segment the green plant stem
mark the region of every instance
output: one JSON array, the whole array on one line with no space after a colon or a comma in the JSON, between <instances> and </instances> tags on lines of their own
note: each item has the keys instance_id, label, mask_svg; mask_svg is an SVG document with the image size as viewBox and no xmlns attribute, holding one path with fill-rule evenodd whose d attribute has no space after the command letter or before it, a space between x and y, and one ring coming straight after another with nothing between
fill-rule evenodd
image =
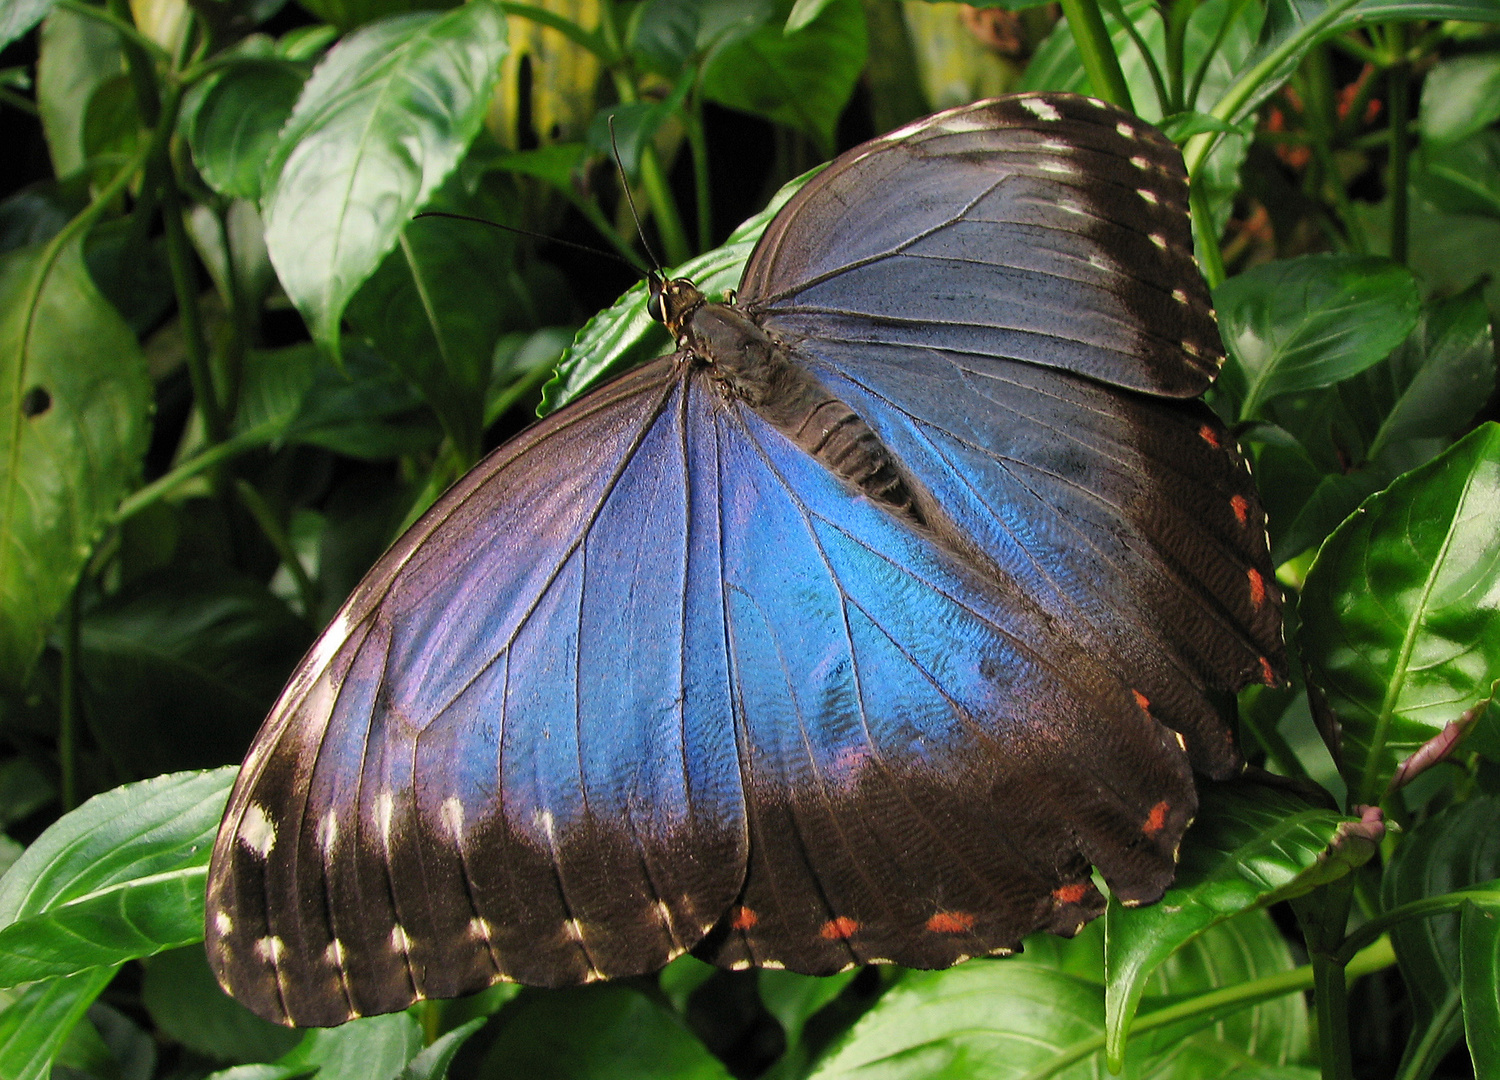
<instances>
[{"instance_id":1,"label":"green plant stem","mask_svg":"<svg viewBox=\"0 0 1500 1080\"><path fill-rule=\"evenodd\" d=\"M1094 95L1129 111L1134 111L1131 95L1101 13L1097 0L1060 0L1062 9L1078 49Z\"/></svg>"},{"instance_id":2,"label":"green plant stem","mask_svg":"<svg viewBox=\"0 0 1500 1080\"><path fill-rule=\"evenodd\" d=\"M1211 111L1210 115L1222 120L1231 121L1250 103L1265 82L1302 49L1309 40L1314 40L1360 0L1333 0L1329 7L1317 18L1289 37L1237 79ZM1221 132L1209 131L1193 136L1183 149L1189 176L1196 176L1217 143Z\"/></svg>"},{"instance_id":3,"label":"green plant stem","mask_svg":"<svg viewBox=\"0 0 1500 1080\"><path fill-rule=\"evenodd\" d=\"M123 18L113 9L108 9L76 0L56 0L56 6L75 14L107 24L128 41L159 63L165 64L171 62L168 53L155 42L138 31L128 18L128 7L126 9L127 17Z\"/></svg>"},{"instance_id":4,"label":"green plant stem","mask_svg":"<svg viewBox=\"0 0 1500 1080\"><path fill-rule=\"evenodd\" d=\"M1413 919L1451 913L1469 901L1485 900L1493 903L1500 888L1500 879L1486 884L1420 899L1403 904L1370 920L1348 935L1335 955L1347 959L1386 933L1395 925Z\"/></svg>"},{"instance_id":5,"label":"green plant stem","mask_svg":"<svg viewBox=\"0 0 1500 1080\"><path fill-rule=\"evenodd\" d=\"M0 87L0 104L11 106L35 118L40 115L38 106L31 100L5 87Z\"/></svg>"},{"instance_id":6,"label":"green plant stem","mask_svg":"<svg viewBox=\"0 0 1500 1080\"><path fill-rule=\"evenodd\" d=\"M245 509L249 512L286 567L297 589L305 618L315 619L318 605L318 590L307 574L286 530L275 513L254 486L241 478L235 481L235 491Z\"/></svg>"},{"instance_id":7,"label":"green plant stem","mask_svg":"<svg viewBox=\"0 0 1500 1080\"><path fill-rule=\"evenodd\" d=\"M1130 39L1135 45L1151 80L1157 99L1159 111L1165 116L1172 112L1167 84L1152 52L1133 20L1129 16L1120 0L1100 0L1102 12L1115 18Z\"/></svg>"},{"instance_id":8,"label":"green plant stem","mask_svg":"<svg viewBox=\"0 0 1500 1080\"><path fill-rule=\"evenodd\" d=\"M1347 875L1294 904L1301 923L1314 977L1314 1004L1316 1012L1322 1080L1353 1080L1352 1051L1349 1028L1346 963L1339 951L1344 942L1353 896L1353 878Z\"/></svg>"},{"instance_id":9,"label":"green plant stem","mask_svg":"<svg viewBox=\"0 0 1500 1080\"><path fill-rule=\"evenodd\" d=\"M1190 18L1197 6L1197 0L1173 0L1169 7L1166 22L1166 60L1168 84L1168 101L1163 113L1168 114L1182 111L1186 108L1185 81L1185 38Z\"/></svg>"},{"instance_id":10,"label":"green plant stem","mask_svg":"<svg viewBox=\"0 0 1500 1080\"><path fill-rule=\"evenodd\" d=\"M1138 1016L1131 1025L1131 1034L1136 1035L1191 1019L1226 1016L1259 1003L1314 988L1315 979L1312 965L1302 965L1292 970L1208 992ZM1102 1031L1075 1043L1037 1069L1023 1076L1019 1080L1046 1080L1061 1073L1074 1064L1105 1049L1106 1034ZM1395 962L1395 955L1388 939L1381 939L1353 958L1343 970L1350 980L1390 967Z\"/></svg>"},{"instance_id":11,"label":"green plant stem","mask_svg":"<svg viewBox=\"0 0 1500 1080\"><path fill-rule=\"evenodd\" d=\"M1395 262L1406 263L1408 255L1409 208L1408 199L1410 144L1408 127L1410 110L1410 67L1405 58L1406 36L1404 23L1393 23L1387 28L1389 52L1398 59L1387 71L1389 83L1388 93L1390 148L1390 256Z\"/></svg>"},{"instance_id":12,"label":"green plant stem","mask_svg":"<svg viewBox=\"0 0 1500 1080\"><path fill-rule=\"evenodd\" d=\"M61 803L64 813L78 806L76 754L76 739L79 706L80 594L82 583L81 578L71 592L64 607L61 631L61 663L59 695L59 723L57 743Z\"/></svg>"},{"instance_id":13,"label":"green plant stem","mask_svg":"<svg viewBox=\"0 0 1500 1080\"><path fill-rule=\"evenodd\" d=\"M1192 181L1190 188L1190 208L1192 225L1196 238L1201 270L1210 288L1216 288L1226 280L1226 273L1222 252L1210 209L1203 188L1202 178Z\"/></svg>"},{"instance_id":14,"label":"green plant stem","mask_svg":"<svg viewBox=\"0 0 1500 1080\"><path fill-rule=\"evenodd\" d=\"M507 387L487 408L486 425L498 419L513 406L550 380L555 373L555 364L540 364Z\"/></svg>"},{"instance_id":15,"label":"green plant stem","mask_svg":"<svg viewBox=\"0 0 1500 1080\"><path fill-rule=\"evenodd\" d=\"M702 97L696 86L689 99L688 106L684 116L687 140L691 151L695 188L698 252L708 251L713 245L712 189L709 157L704 127Z\"/></svg>"},{"instance_id":16,"label":"green plant stem","mask_svg":"<svg viewBox=\"0 0 1500 1080\"><path fill-rule=\"evenodd\" d=\"M1212 40L1196 67L1192 81L1182 104L1185 109L1196 109L1201 88L1213 60L1221 46L1231 25L1237 20L1241 12L1249 0L1234 0L1231 10L1219 22Z\"/></svg>"},{"instance_id":17,"label":"green plant stem","mask_svg":"<svg viewBox=\"0 0 1500 1080\"><path fill-rule=\"evenodd\" d=\"M267 426L262 426L240 433L212 446L138 490L121 502L107 523L110 528L116 527L136 514L159 502L189 481L241 454L270 444L276 434Z\"/></svg>"},{"instance_id":18,"label":"green plant stem","mask_svg":"<svg viewBox=\"0 0 1500 1080\"><path fill-rule=\"evenodd\" d=\"M1337 126L1336 103L1326 47L1319 45L1309 50L1304 67L1307 74L1305 118L1312 138L1310 144L1322 174L1322 185L1334 204L1341 230L1340 237L1354 254L1364 254L1368 250L1363 231L1355 214L1334 154L1333 146L1334 134Z\"/></svg>"}]
</instances>

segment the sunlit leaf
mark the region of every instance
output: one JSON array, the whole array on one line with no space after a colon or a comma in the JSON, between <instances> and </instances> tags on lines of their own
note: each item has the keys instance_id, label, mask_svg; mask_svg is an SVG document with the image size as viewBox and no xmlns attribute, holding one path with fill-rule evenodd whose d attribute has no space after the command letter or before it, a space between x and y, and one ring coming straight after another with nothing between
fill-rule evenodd
<instances>
[{"instance_id":1,"label":"sunlit leaf","mask_svg":"<svg viewBox=\"0 0 1500 1080\"><path fill-rule=\"evenodd\" d=\"M1489 686L1500 674L1500 506L1500 425L1486 424L1425 466L1405 475L1366 503L1326 541L1307 577L1299 606L1303 622L1299 637L1302 655L1342 727L1342 769L1354 803L1378 802L1400 762L1489 694Z\"/></svg>"}]
</instances>

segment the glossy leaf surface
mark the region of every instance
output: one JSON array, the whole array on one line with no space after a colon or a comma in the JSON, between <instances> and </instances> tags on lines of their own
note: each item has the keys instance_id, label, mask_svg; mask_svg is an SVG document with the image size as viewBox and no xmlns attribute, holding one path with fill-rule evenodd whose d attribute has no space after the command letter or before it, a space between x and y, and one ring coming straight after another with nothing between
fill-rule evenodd
<instances>
[{"instance_id":1,"label":"glossy leaf surface","mask_svg":"<svg viewBox=\"0 0 1500 1080\"><path fill-rule=\"evenodd\" d=\"M62 818L33 843L0 882L0 981L7 985L99 967L112 967L127 959L152 954L199 940L202 934L202 894L210 845L234 769L153 778L99 795Z\"/></svg>"},{"instance_id":2,"label":"glossy leaf surface","mask_svg":"<svg viewBox=\"0 0 1500 1080\"><path fill-rule=\"evenodd\" d=\"M267 247L283 285L320 340L337 343L339 321L350 298L390 251L409 217L426 203L477 134L506 49L504 17L489 0L479 0L446 15L409 15L375 24L344 39L314 70L281 134L262 176Z\"/></svg>"},{"instance_id":3,"label":"glossy leaf surface","mask_svg":"<svg viewBox=\"0 0 1500 1080\"><path fill-rule=\"evenodd\" d=\"M1407 474L1369 501L1328 539L1309 573L1300 604L1302 654L1342 726L1343 768L1354 803L1379 801L1398 764L1487 694L1500 672L1500 535L1493 526L1500 514L1500 425L1486 424L1426 466Z\"/></svg>"}]
</instances>

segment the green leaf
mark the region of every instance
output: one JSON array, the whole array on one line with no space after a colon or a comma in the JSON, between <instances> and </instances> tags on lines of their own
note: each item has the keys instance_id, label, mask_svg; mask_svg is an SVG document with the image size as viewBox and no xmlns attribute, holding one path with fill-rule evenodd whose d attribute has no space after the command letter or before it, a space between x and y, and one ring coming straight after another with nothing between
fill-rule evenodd
<instances>
[{"instance_id":1,"label":"green leaf","mask_svg":"<svg viewBox=\"0 0 1500 1080\"><path fill-rule=\"evenodd\" d=\"M800 1046L803 1029L810 1018L840 995L857 973L856 969L825 977L808 976L786 971L763 969L758 972L758 985L761 999L766 1008L782 1027L789 1054Z\"/></svg>"},{"instance_id":2,"label":"green leaf","mask_svg":"<svg viewBox=\"0 0 1500 1080\"><path fill-rule=\"evenodd\" d=\"M1303 422L1298 425L1291 411L1273 405L1269 410L1286 426L1294 428L1302 446L1316 450L1321 475L1316 486L1277 527L1274 518L1272 560L1277 566L1318 544L1365 499L1403 473L1430 460L1470 423L1478 403L1488 399L1495 385L1495 356L1489 314L1477 285L1454 298L1425 305L1416 328L1388 359L1312 399L1290 399L1286 405L1300 408Z\"/></svg>"},{"instance_id":3,"label":"green leaf","mask_svg":"<svg viewBox=\"0 0 1500 1080\"><path fill-rule=\"evenodd\" d=\"M708 64L702 80L703 93L709 100L802 131L815 141L824 155L832 157L836 124L865 64L867 41L864 10L860 0L830 0L810 23L791 33L783 31L788 5L783 3L776 9L783 19L771 21L720 51Z\"/></svg>"},{"instance_id":4,"label":"green leaf","mask_svg":"<svg viewBox=\"0 0 1500 1080\"><path fill-rule=\"evenodd\" d=\"M0 462L0 684L23 684L51 625L71 591L98 533L136 475L148 442L151 387L136 337L90 281L77 237L0 256Z\"/></svg>"},{"instance_id":5,"label":"green leaf","mask_svg":"<svg viewBox=\"0 0 1500 1080\"><path fill-rule=\"evenodd\" d=\"M1437 209L1446 213L1480 215L1500 220L1500 131L1486 130L1453 144L1425 148L1418 159L1412 185Z\"/></svg>"},{"instance_id":6,"label":"green leaf","mask_svg":"<svg viewBox=\"0 0 1500 1080\"><path fill-rule=\"evenodd\" d=\"M1233 361L1220 378L1224 391L1239 398L1239 419L1258 417L1263 403L1281 395L1332 385L1380 361L1409 334L1416 322L1420 298L1415 279L1407 269L1383 259L1341 255L1311 255L1257 266L1227 281L1213 293L1222 335Z\"/></svg>"},{"instance_id":7,"label":"green leaf","mask_svg":"<svg viewBox=\"0 0 1500 1080\"><path fill-rule=\"evenodd\" d=\"M1500 1073L1500 929L1500 895L1495 902L1482 904L1471 902L1464 905L1461 917L1462 997L1464 1029L1476 1077L1490 1077Z\"/></svg>"},{"instance_id":8,"label":"green leaf","mask_svg":"<svg viewBox=\"0 0 1500 1080\"><path fill-rule=\"evenodd\" d=\"M509 1008L509 1020L488 1049L480 1075L511 1075L536 1080L592 1080L729 1080L724 1066L673 1016L636 991L624 985L605 985L527 995Z\"/></svg>"},{"instance_id":9,"label":"green leaf","mask_svg":"<svg viewBox=\"0 0 1500 1080\"><path fill-rule=\"evenodd\" d=\"M791 34L804 28L813 22L827 6L830 0L796 0L784 24L784 33Z\"/></svg>"},{"instance_id":10,"label":"green leaf","mask_svg":"<svg viewBox=\"0 0 1500 1080\"><path fill-rule=\"evenodd\" d=\"M141 1001L160 1031L186 1047L213 1060L236 1063L266 1062L288 1053L301 1039L299 1033L263 1020L223 992L210 970L203 949L197 944L146 959Z\"/></svg>"},{"instance_id":11,"label":"green leaf","mask_svg":"<svg viewBox=\"0 0 1500 1080\"><path fill-rule=\"evenodd\" d=\"M422 1049L422 1028L411 1014L403 1012L357 1019L335 1028L309 1030L297 1046L275 1064L300 1068L317 1067L317 1080L397 1080Z\"/></svg>"},{"instance_id":12,"label":"green leaf","mask_svg":"<svg viewBox=\"0 0 1500 1080\"><path fill-rule=\"evenodd\" d=\"M1235 915L1303 894L1341 876L1373 855L1376 846L1361 823L1284 791L1247 782L1200 784L1201 802L1197 819L1184 838L1176 879L1158 904L1127 910L1112 898L1106 915L1106 959L1109 1054L1114 1063L1123 1060L1125 1040L1141 996L1153 971L1178 949L1211 927Z\"/></svg>"},{"instance_id":13,"label":"green leaf","mask_svg":"<svg viewBox=\"0 0 1500 1080\"><path fill-rule=\"evenodd\" d=\"M1489 52L1441 60L1425 75L1418 124L1424 143L1445 144L1458 142L1484 129L1500 116L1500 54Z\"/></svg>"},{"instance_id":14,"label":"green leaf","mask_svg":"<svg viewBox=\"0 0 1500 1080\"><path fill-rule=\"evenodd\" d=\"M1399 763L1485 696L1500 673L1500 534L1493 523L1500 518L1500 425L1487 423L1430 463L1403 476L1367 502L1326 541L1307 577L1299 606L1303 622L1299 637L1302 656L1342 726L1343 771L1354 804L1379 801Z\"/></svg>"},{"instance_id":15,"label":"green leaf","mask_svg":"<svg viewBox=\"0 0 1500 1080\"><path fill-rule=\"evenodd\" d=\"M116 967L102 967L65 977L32 984L0 1011L0 1075L9 1080L45 1080L51 1074L51 1061L89 1007L115 976Z\"/></svg>"},{"instance_id":16,"label":"green leaf","mask_svg":"<svg viewBox=\"0 0 1500 1080\"><path fill-rule=\"evenodd\" d=\"M340 319L347 303L395 244L410 215L421 208L453 169L479 130L507 48L504 17L492 2L476 0L446 15L411 14L372 25L346 37L315 69L284 128L262 176L267 248L283 285L318 339L337 346Z\"/></svg>"},{"instance_id":17,"label":"green leaf","mask_svg":"<svg viewBox=\"0 0 1500 1080\"><path fill-rule=\"evenodd\" d=\"M0 50L21 37L45 17L52 7L55 0L6 0L0 7Z\"/></svg>"},{"instance_id":18,"label":"green leaf","mask_svg":"<svg viewBox=\"0 0 1500 1080\"><path fill-rule=\"evenodd\" d=\"M545 415L574 399L605 376L667 352L671 346L670 336L646 312L647 289L643 282L626 292L616 304L592 317L557 364L557 375L545 388L539 414ZM767 224L801 186L820 170L821 166L783 185L764 210L742 223L721 247L697 257L670 272L672 277L689 277L706 296L719 294L738 285L745 263Z\"/></svg>"},{"instance_id":19,"label":"green leaf","mask_svg":"<svg viewBox=\"0 0 1500 1080\"><path fill-rule=\"evenodd\" d=\"M446 1033L416 1055L401 1073L400 1080L443 1080L452 1061L467 1039L484 1026L487 1018L480 1016Z\"/></svg>"},{"instance_id":20,"label":"green leaf","mask_svg":"<svg viewBox=\"0 0 1500 1080\"><path fill-rule=\"evenodd\" d=\"M124 56L117 33L105 23L62 9L53 10L42 25L37 64L37 104L55 174L62 179L81 170L87 158L83 144L84 116L97 85L124 72Z\"/></svg>"},{"instance_id":21,"label":"green leaf","mask_svg":"<svg viewBox=\"0 0 1500 1080\"><path fill-rule=\"evenodd\" d=\"M278 142L278 136L307 80L302 66L270 57L251 57L231 62L194 101L192 109L185 117L188 140L194 163L206 182L222 195L257 200L261 197L262 170Z\"/></svg>"},{"instance_id":22,"label":"green leaf","mask_svg":"<svg viewBox=\"0 0 1500 1080\"><path fill-rule=\"evenodd\" d=\"M148 776L163 772L209 767L241 756L312 637L311 629L256 579L219 568L197 573L175 567L137 582L86 613L81 622L82 671L89 716L109 717L96 736L123 775Z\"/></svg>"},{"instance_id":23,"label":"green leaf","mask_svg":"<svg viewBox=\"0 0 1500 1080\"><path fill-rule=\"evenodd\" d=\"M51 825L0 880L0 985L7 986L96 967L111 967L125 960L188 944L202 938L204 878L213 840L235 771L232 767L206 772L158 777L99 794Z\"/></svg>"},{"instance_id":24,"label":"green leaf","mask_svg":"<svg viewBox=\"0 0 1500 1080\"><path fill-rule=\"evenodd\" d=\"M334 28L345 31L416 11L441 10L456 6L461 0L299 0L300 5Z\"/></svg>"},{"instance_id":25,"label":"green leaf","mask_svg":"<svg viewBox=\"0 0 1500 1080\"><path fill-rule=\"evenodd\" d=\"M674 78L681 72L772 21L774 13L772 0L648 0L635 23L631 43L632 50L662 73Z\"/></svg>"},{"instance_id":26,"label":"green leaf","mask_svg":"<svg viewBox=\"0 0 1500 1080\"><path fill-rule=\"evenodd\" d=\"M1405 836L1382 876L1381 909L1388 911L1417 900L1453 892L1500 876L1500 797L1482 796L1439 812ZM1425 1080L1463 1034L1461 974L1462 944L1458 912L1405 920L1391 927L1390 934L1412 1009L1412 1028L1398 1074L1410 1080Z\"/></svg>"}]
</instances>

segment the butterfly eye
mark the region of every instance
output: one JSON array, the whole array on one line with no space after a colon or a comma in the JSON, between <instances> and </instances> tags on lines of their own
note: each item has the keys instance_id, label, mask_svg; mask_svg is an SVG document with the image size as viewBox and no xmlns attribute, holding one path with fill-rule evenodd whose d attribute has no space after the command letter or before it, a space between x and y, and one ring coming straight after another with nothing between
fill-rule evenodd
<instances>
[{"instance_id":1,"label":"butterfly eye","mask_svg":"<svg viewBox=\"0 0 1500 1080\"><path fill-rule=\"evenodd\" d=\"M648 315L655 321L659 323L666 323L663 305L663 293L659 290L653 290L648 298L647 309Z\"/></svg>"}]
</instances>

